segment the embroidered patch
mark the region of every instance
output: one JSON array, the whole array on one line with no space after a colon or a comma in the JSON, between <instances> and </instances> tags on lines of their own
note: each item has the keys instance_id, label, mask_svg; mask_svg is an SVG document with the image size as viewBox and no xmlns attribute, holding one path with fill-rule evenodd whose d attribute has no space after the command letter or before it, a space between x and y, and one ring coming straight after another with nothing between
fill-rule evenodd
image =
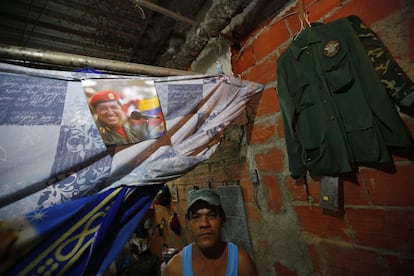
<instances>
[{"instance_id":1,"label":"embroidered patch","mask_svg":"<svg viewBox=\"0 0 414 276\"><path fill-rule=\"evenodd\" d=\"M330 40L324 45L323 50L323 54L328 57L334 57L340 51L341 47L341 45L339 41L335 40Z\"/></svg>"}]
</instances>

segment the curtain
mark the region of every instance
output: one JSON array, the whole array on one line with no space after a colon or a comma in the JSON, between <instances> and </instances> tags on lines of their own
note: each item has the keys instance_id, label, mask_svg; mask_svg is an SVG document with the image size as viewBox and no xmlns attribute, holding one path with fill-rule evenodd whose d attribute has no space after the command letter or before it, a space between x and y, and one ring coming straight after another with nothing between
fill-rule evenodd
<instances>
[{"instance_id":1,"label":"curtain","mask_svg":"<svg viewBox=\"0 0 414 276\"><path fill-rule=\"evenodd\" d=\"M245 106L252 96L264 90L262 85L225 75L166 77L126 76L96 73L68 72L35 69L0 63L0 231L3 236L0 248L1 273L12 275L23 274L50 274L83 273L102 274L130 236L162 185L181 176L211 156L217 148L223 131L245 111ZM84 78L109 79L132 78L153 80L166 124L166 132L162 137L127 146L108 147L104 144L91 114L81 82Z\"/></svg>"}]
</instances>

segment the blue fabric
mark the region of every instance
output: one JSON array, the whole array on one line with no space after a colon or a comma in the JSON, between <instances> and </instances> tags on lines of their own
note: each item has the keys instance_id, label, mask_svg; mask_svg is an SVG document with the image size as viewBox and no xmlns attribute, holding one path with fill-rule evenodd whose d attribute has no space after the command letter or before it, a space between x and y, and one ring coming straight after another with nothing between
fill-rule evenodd
<instances>
[{"instance_id":1,"label":"blue fabric","mask_svg":"<svg viewBox=\"0 0 414 276\"><path fill-rule=\"evenodd\" d=\"M238 274L238 247L234 243L228 242L227 245L228 250L228 254L226 272L226 276L237 276ZM192 267L192 244L190 244L183 248L182 253L182 275L185 276L194 276L194 273Z\"/></svg>"},{"instance_id":2,"label":"blue fabric","mask_svg":"<svg viewBox=\"0 0 414 276\"><path fill-rule=\"evenodd\" d=\"M102 275L112 261L129 238L139 221L143 218L159 189L160 185L150 185L139 187L123 187L112 189L102 193L37 211L29 214L24 218L20 218L21 227L19 231L23 233L32 233L38 238L36 247L18 260L4 275L42 275L50 273L52 276L58 272L67 275Z\"/></svg>"},{"instance_id":3,"label":"blue fabric","mask_svg":"<svg viewBox=\"0 0 414 276\"><path fill-rule=\"evenodd\" d=\"M238 274L238 250L237 245L234 244L230 242L228 242L228 259L226 271L226 276L237 276Z\"/></svg>"},{"instance_id":4,"label":"blue fabric","mask_svg":"<svg viewBox=\"0 0 414 276\"><path fill-rule=\"evenodd\" d=\"M193 276L192 263L192 244L190 244L183 248L182 253L182 276Z\"/></svg>"},{"instance_id":5,"label":"blue fabric","mask_svg":"<svg viewBox=\"0 0 414 276\"><path fill-rule=\"evenodd\" d=\"M87 67L83 67L85 68L81 68L73 71L76 72L89 73L102 74L102 72L97 70L93 68Z\"/></svg>"}]
</instances>

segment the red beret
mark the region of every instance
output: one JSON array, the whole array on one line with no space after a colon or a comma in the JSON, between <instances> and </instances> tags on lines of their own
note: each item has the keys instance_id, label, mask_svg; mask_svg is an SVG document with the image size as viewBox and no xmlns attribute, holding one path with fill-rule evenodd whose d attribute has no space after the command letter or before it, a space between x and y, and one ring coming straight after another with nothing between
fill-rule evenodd
<instances>
[{"instance_id":1,"label":"red beret","mask_svg":"<svg viewBox=\"0 0 414 276\"><path fill-rule=\"evenodd\" d=\"M98 103L102 102L115 101L119 101L120 99L119 93L113 90L104 90L96 93L91 97L90 101L90 105L93 106Z\"/></svg>"}]
</instances>

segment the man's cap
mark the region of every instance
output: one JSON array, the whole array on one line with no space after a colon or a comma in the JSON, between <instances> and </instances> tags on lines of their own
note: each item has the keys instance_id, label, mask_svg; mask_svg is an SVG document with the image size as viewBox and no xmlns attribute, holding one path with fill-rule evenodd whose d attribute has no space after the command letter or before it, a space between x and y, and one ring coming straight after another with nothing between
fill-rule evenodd
<instances>
[{"instance_id":1,"label":"man's cap","mask_svg":"<svg viewBox=\"0 0 414 276\"><path fill-rule=\"evenodd\" d=\"M98 103L112 101L119 101L120 99L119 93L113 90L104 90L96 93L92 96L90 100L90 104L92 107L94 106Z\"/></svg>"},{"instance_id":2,"label":"man's cap","mask_svg":"<svg viewBox=\"0 0 414 276\"><path fill-rule=\"evenodd\" d=\"M210 189L200 189L192 192L189 197L189 203L188 201L187 211L198 201L204 201L213 206L221 206L220 197L216 192Z\"/></svg>"}]
</instances>

